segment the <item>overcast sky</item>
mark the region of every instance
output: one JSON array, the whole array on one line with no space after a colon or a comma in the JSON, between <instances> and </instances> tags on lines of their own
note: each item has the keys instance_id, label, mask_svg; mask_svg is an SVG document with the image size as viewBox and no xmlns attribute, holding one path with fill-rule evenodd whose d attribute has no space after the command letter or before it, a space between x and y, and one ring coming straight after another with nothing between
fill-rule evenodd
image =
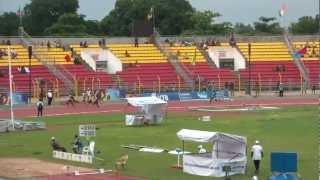
<instances>
[{"instance_id":1,"label":"overcast sky","mask_svg":"<svg viewBox=\"0 0 320 180\"><path fill-rule=\"evenodd\" d=\"M296 21L299 17L308 15L313 16L318 13L319 9L319 0L189 0L193 7L199 10L210 10L214 12L218 12L223 15L223 16L218 19L219 22L224 21L228 21L233 23L238 22L248 23L252 23L257 20L261 16L273 17L272 16L278 17L278 12L282 4L286 4L287 8L287 12L285 18L286 24ZM86 15L87 19L96 20L100 20L113 9L116 0L79 0L80 10L79 8L79 13ZM22 7L31 0L0 0L0 14L7 11L17 11L20 5Z\"/></svg>"}]
</instances>

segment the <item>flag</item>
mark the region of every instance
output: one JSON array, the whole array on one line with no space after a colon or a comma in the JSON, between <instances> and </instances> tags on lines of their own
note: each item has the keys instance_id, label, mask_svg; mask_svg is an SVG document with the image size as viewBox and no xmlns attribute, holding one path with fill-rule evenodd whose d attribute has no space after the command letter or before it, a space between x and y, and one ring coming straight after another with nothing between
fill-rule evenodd
<instances>
[{"instance_id":1,"label":"flag","mask_svg":"<svg viewBox=\"0 0 320 180\"><path fill-rule=\"evenodd\" d=\"M305 47L297 51L297 53L301 55L305 55L307 52L307 47L305 45Z\"/></svg>"},{"instance_id":2,"label":"flag","mask_svg":"<svg viewBox=\"0 0 320 180\"><path fill-rule=\"evenodd\" d=\"M305 45L305 47L299 50L294 54L294 58L300 59L302 57L307 53L307 48Z\"/></svg>"},{"instance_id":3,"label":"flag","mask_svg":"<svg viewBox=\"0 0 320 180\"><path fill-rule=\"evenodd\" d=\"M287 10L287 8L285 4L282 4L280 9L279 12L279 16L282 17L284 16Z\"/></svg>"},{"instance_id":4,"label":"flag","mask_svg":"<svg viewBox=\"0 0 320 180\"><path fill-rule=\"evenodd\" d=\"M154 17L153 16L154 11L153 7L151 7L149 12L147 16L147 19L150 20Z\"/></svg>"}]
</instances>

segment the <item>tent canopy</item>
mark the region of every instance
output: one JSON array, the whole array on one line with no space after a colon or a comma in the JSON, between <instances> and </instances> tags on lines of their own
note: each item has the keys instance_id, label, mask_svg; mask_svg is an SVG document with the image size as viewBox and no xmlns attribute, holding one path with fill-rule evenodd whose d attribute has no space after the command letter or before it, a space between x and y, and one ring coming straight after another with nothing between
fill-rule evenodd
<instances>
[{"instance_id":1,"label":"tent canopy","mask_svg":"<svg viewBox=\"0 0 320 180\"><path fill-rule=\"evenodd\" d=\"M234 135L225 133L217 132L202 131L198 130L183 129L178 132L177 131L177 135L180 140L187 141L192 141L205 143L206 142L210 142L212 143L216 141L229 141L230 143L234 142L235 143L246 144L246 138L241 136Z\"/></svg>"},{"instance_id":2,"label":"tent canopy","mask_svg":"<svg viewBox=\"0 0 320 180\"><path fill-rule=\"evenodd\" d=\"M167 102L163 100L160 99L160 98L153 96L149 96L151 97L134 97L126 98L127 102L131 105L137 107L142 107L146 105L154 105L167 104Z\"/></svg>"}]
</instances>

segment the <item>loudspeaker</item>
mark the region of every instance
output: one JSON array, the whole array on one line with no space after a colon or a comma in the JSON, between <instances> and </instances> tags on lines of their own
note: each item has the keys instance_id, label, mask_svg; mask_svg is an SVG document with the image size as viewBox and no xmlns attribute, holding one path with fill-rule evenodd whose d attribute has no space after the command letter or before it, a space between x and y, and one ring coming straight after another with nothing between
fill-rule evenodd
<instances>
[{"instance_id":1,"label":"loudspeaker","mask_svg":"<svg viewBox=\"0 0 320 180\"><path fill-rule=\"evenodd\" d=\"M29 59L33 58L32 57L32 46L28 46L28 51Z\"/></svg>"}]
</instances>

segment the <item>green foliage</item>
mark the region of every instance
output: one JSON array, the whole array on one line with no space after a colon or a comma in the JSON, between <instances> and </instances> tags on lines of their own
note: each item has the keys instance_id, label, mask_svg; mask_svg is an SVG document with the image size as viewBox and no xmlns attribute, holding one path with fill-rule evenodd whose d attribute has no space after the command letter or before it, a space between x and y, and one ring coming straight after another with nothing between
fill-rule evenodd
<instances>
[{"instance_id":1,"label":"green foliage","mask_svg":"<svg viewBox=\"0 0 320 180\"><path fill-rule=\"evenodd\" d=\"M276 18L274 17L260 17L258 22L254 22L254 27L257 34L264 34L268 35L281 34L282 32L282 28L281 28L279 23L274 21L276 21Z\"/></svg>"},{"instance_id":2,"label":"green foliage","mask_svg":"<svg viewBox=\"0 0 320 180\"><path fill-rule=\"evenodd\" d=\"M311 16L304 16L300 18L299 18L298 22L294 23L293 22L290 26L290 31L295 34L316 34L319 30L319 16L318 14L315 18Z\"/></svg>"},{"instance_id":3,"label":"green foliage","mask_svg":"<svg viewBox=\"0 0 320 180\"><path fill-rule=\"evenodd\" d=\"M25 18L24 16L23 21L27 23L25 25L25 29L32 35L42 35L46 34L44 33L45 29L51 26L57 21L60 16L66 13L76 13L76 12L79 7L78 0L47 0L49 1L43 0L31 0L31 3L26 5L24 8L25 14Z\"/></svg>"},{"instance_id":4,"label":"green foliage","mask_svg":"<svg viewBox=\"0 0 320 180\"><path fill-rule=\"evenodd\" d=\"M191 19L191 28L183 32L183 35L202 35L221 34L226 34L230 32L231 28L231 24L229 23L215 23L215 18L222 16L218 13L214 13L210 11L202 11L204 12L199 11L195 11L192 15L190 19Z\"/></svg>"},{"instance_id":5,"label":"green foliage","mask_svg":"<svg viewBox=\"0 0 320 180\"><path fill-rule=\"evenodd\" d=\"M188 29L191 24L190 17L194 11L189 2L185 0L117 0L114 9L102 20L101 25L104 33L108 35L115 36L129 36L131 32L132 24L135 20L146 20L152 6L153 7L156 20L156 25L159 29L161 34L166 35L177 35L181 33L184 29Z\"/></svg>"},{"instance_id":6,"label":"green foliage","mask_svg":"<svg viewBox=\"0 0 320 180\"><path fill-rule=\"evenodd\" d=\"M19 19L19 18L15 13L11 12L9 13L5 13L0 16L0 35L11 36L13 36L18 35Z\"/></svg>"},{"instance_id":7,"label":"green foliage","mask_svg":"<svg viewBox=\"0 0 320 180\"><path fill-rule=\"evenodd\" d=\"M249 24L246 25L242 23L236 23L233 28L234 28L234 32L235 34L248 35L253 35L255 32L254 28Z\"/></svg>"},{"instance_id":8,"label":"green foliage","mask_svg":"<svg viewBox=\"0 0 320 180\"><path fill-rule=\"evenodd\" d=\"M94 35L102 35L102 31L101 29L100 22L96 20L87 20L86 22L85 20L86 32L87 34Z\"/></svg>"},{"instance_id":9,"label":"green foliage","mask_svg":"<svg viewBox=\"0 0 320 180\"><path fill-rule=\"evenodd\" d=\"M85 20L84 22L83 16L80 16L76 14L68 13L69 14L64 14L61 16L59 18L57 22L48 28L46 28L45 33L49 35L62 35L66 36L73 35L84 35L88 34L86 32Z\"/></svg>"}]
</instances>

